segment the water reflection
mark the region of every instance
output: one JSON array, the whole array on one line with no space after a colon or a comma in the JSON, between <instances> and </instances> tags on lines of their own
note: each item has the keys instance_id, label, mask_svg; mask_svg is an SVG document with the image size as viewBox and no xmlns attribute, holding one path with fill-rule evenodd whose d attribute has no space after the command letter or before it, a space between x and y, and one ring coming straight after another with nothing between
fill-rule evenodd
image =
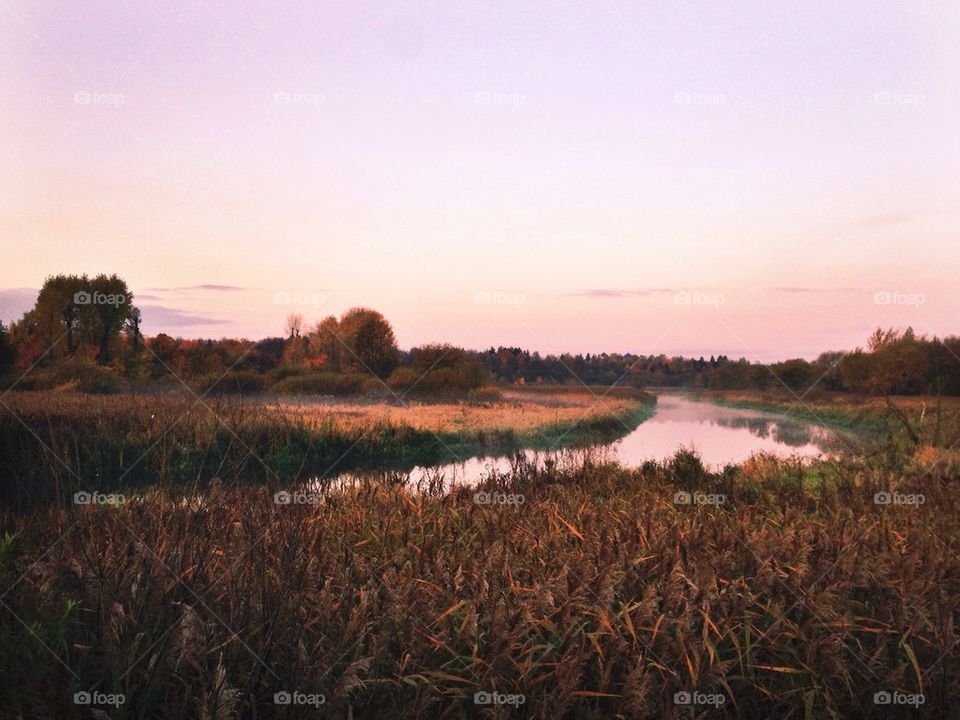
<instances>
[{"instance_id":1,"label":"water reflection","mask_svg":"<svg viewBox=\"0 0 960 720\"><path fill-rule=\"evenodd\" d=\"M814 458L839 451L840 437L827 428L781 414L759 410L725 407L692 399L684 395L664 393L658 396L657 411L653 416L623 438L608 445L576 450L568 449L549 452L525 451L518 455L523 461L538 465L550 461L562 466L579 464L587 455L596 460L614 460L628 466L638 466L648 460L661 460L672 456L680 446L697 450L708 467L719 469L728 464L739 463L760 452L786 457ZM363 478L374 476L394 482L402 482L422 487L449 487L455 484L471 485L493 473L510 473L514 457L480 457L443 465L419 466L402 473L387 470L343 473L333 480L316 481L324 486L348 484Z\"/></svg>"},{"instance_id":2,"label":"water reflection","mask_svg":"<svg viewBox=\"0 0 960 720\"><path fill-rule=\"evenodd\" d=\"M671 456L679 446L697 449L706 464L715 468L744 461L755 453L763 452L786 457L814 458L838 450L839 438L829 429L778 413L759 410L727 407L699 401L677 394L663 394L658 397L658 408L654 416L616 444L619 458L626 464L635 465L651 458L658 459Z\"/></svg>"},{"instance_id":3,"label":"water reflection","mask_svg":"<svg viewBox=\"0 0 960 720\"><path fill-rule=\"evenodd\" d=\"M823 427L787 418L780 418L775 420L763 417L738 417L736 418L717 418L716 423L722 427L726 427L738 429L743 427L758 438L772 438L779 443L794 448L799 448L814 444L824 452L836 449L837 441L835 434Z\"/></svg>"}]
</instances>

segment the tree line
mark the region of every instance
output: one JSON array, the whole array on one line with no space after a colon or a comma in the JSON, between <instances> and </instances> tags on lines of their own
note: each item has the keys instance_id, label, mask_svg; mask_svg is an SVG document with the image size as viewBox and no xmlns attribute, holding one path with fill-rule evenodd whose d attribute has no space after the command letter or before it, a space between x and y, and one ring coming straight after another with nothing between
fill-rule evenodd
<instances>
[{"instance_id":1,"label":"tree line","mask_svg":"<svg viewBox=\"0 0 960 720\"><path fill-rule=\"evenodd\" d=\"M287 316L283 335L256 341L241 339L183 339L162 333L146 338L141 333L141 314L125 281L117 275L58 275L46 278L33 307L8 328L0 322L0 376L24 375L17 385L20 389L62 387L101 392L183 381L216 391L334 394L370 392L457 394L476 392L484 386L532 383L680 387L726 390L790 390L799 394L813 387L864 394L960 394L960 337L927 337L908 330L877 330L862 349L821 354L816 360L792 359L770 364L733 360L722 354L708 358L609 353L544 355L517 347L498 347L476 352L447 344L428 344L405 351L399 349L391 324L380 312L367 308L350 308L338 318L332 315L309 325L299 313Z\"/></svg>"}]
</instances>

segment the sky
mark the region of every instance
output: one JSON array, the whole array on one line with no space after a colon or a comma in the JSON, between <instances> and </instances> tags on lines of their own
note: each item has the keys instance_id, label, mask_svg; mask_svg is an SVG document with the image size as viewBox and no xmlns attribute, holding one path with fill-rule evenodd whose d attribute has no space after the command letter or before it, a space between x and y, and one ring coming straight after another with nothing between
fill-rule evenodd
<instances>
[{"instance_id":1,"label":"sky","mask_svg":"<svg viewBox=\"0 0 960 720\"><path fill-rule=\"evenodd\" d=\"M475 348L513 344L546 352L630 352L781 359L861 346L876 326L912 327L927 334L960 334L960 97L960 5L953 0L916 2L492 2L220 2L55 2L7 0L0 7L0 318L9 323L29 307L46 275L115 272L129 281L147 331L193 337L281 335L286 314L299 311L309 323L356 305L375 307L392 322L401 348L440 340Z\"/></svg>"}]
</instances>

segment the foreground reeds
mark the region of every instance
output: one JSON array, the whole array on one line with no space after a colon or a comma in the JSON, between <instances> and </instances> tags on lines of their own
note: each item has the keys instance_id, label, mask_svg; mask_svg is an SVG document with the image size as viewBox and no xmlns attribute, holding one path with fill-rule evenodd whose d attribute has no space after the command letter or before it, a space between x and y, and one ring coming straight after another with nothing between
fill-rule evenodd
<instances>
[{"instance_id":1,"label":"foreground reeds","mask_svg":"<svg viewBox=\"0 0 960 720\"><path fill-rule=\"evenodd\" d=\"M573 468L518 466L481 487L442 494L438 484L413 489L388 479L336 490L214 483L202 497L158 491L115 505L79 505L2 518L8 535L2 546L2 681L0 716L28 718L81 717L91 709L73 702L75 692L123 693L124 701L109 717L152 718L313 717L321 695L323 717L358 717L753 718L900 717L912 706L879 704L885 697L923 699L923 716L954 717L960 701L958 613L960 606L960 485L941 470L898 477L864 463L834 462L804 468L766 457L722 474L707 474L694 456L682 452L668 463L631 470L588 462ZM887 504L876 492L896 490ZM676 701L700 700L693 709Z\"/></svg>"}]
</instances>

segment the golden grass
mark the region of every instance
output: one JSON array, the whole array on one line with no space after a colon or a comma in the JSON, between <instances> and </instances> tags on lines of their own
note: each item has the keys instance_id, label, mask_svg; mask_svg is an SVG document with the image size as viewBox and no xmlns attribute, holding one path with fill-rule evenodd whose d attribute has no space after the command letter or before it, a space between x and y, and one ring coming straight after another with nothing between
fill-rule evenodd
<instances>
[{"instance_id":1,"label":"golden grass","mask_svg":"<svg viewBox=\"0 0 960 720\"><path fill-rule=\"evenodd\" d=\"M270 477L294 480L366 463L405 467L488 453L509 453L521 448L551 446L559 437L568 445L611 440L626 433L653 410L638 397L594 397L589 391L556 393L511 393L497 403L421 403L406 407L371 398L350 402L300 401L218 397L199 402L185 394L90 396L72 393L30 392L8 394L0 413L0 497L24 506L27 500L43 502L95 484L97 488L152 485L173 486L232 473L260 480Z\"/></svg>"},{"instance_id":2,"label":"golden grass","mask_svg":"<svg viewBox=\"0 0 960 720\"><path fill-rule=\"evenodd\" d=\"M803 407L840 410L851 409L870 412L882 413L889 407L884 396L859 395L845 392L835 392L815 390L808 393L798 392L796 396L784 389L775 392L761 391L744 391L740 390L722 391L713 390L700 393L703 397L719 399L729 402L743 402L781 404L788 404ZM937 398L930 396L890 396L891 401L904 410L934 412L938 402ZM949 411L954 414L960 411L960 397L942 396L939 401L944 411Z\"/></svg>"},{"instance_id":3,"label":"golden grass","mask_svg":"<svg viewBox=\"0 0 960 720\"><path fill-rule=\"evenodd\" d=\"M403 406L381 402L301 402L282 400L274 404L265 403L262 407L269 412L277 412L315 422L333 422L336 426L348 429L367 427L374 423L382 423L438 432L510 430L522 434L541 427L625 413L637 406L636 400L601 395L585 391L575 392L534 394L520 391L507 391L501 403L469 404L454 402L433 403L411 402Z\"/></svg>"}]
</instances>

